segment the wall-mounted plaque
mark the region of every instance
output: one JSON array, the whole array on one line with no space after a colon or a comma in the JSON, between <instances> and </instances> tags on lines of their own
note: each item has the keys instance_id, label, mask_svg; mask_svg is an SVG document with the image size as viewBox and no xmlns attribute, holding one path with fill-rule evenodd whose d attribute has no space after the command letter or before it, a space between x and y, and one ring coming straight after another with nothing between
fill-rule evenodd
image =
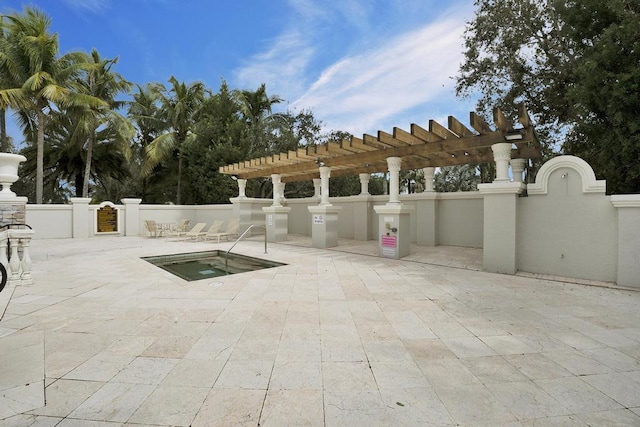
<instances>
[{"instance_id":1,"label":"wall-mounted plaque","mask_svg":"<svg viewBox=\"0 0 640 427\"><path fill-rule=\"evenodd\" d=\"M103 206L97 210L97 233L118 232L118 210L110 206Z\"/></svg>"}]
</instances>

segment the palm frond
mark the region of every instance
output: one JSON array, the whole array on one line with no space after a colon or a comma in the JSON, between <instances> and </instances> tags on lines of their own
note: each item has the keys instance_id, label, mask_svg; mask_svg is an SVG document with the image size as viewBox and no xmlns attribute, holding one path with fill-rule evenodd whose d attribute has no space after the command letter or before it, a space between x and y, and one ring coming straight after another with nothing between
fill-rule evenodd
<instances>
[{"instance_id":1,"label":"palm frond","mask_svg":"<svg viewBox=\"0 0 640 427\"><path fill-rule=\"evenodd\" d=\"M148 176L154 168L173 153L176 147L176 136L174 132L170 132L160 136L153 141L146 148L146 157L142 167L142 173L144 176Z\"/></svg>"}]
</instances>

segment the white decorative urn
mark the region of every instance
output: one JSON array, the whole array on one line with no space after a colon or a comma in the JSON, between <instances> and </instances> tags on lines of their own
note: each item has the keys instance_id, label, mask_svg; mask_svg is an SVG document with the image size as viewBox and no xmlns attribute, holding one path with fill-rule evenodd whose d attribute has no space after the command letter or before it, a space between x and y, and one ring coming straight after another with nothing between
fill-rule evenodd
<instances>
[{"instance_id":1,"label":"white decorative urn","mask_svg":"<svg viewBox=\"0 0 640 427\"><path fill-rule=\"evenodd\" d=\"M0 192L0 199L7 199L16 197L16 195L10 188L12 184L18 180L18 167L20 163L27 160L25 156L17 154L7 153L0 153L0 184L2 185L2 189Z\"/></svg>"}]
</instances>

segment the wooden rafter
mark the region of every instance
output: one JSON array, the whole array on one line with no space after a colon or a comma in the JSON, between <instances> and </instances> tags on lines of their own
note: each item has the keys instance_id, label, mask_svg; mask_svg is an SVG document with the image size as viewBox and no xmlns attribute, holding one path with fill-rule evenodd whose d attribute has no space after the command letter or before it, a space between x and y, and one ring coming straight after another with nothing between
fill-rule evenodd
<instances>
[{"instance_id":1,"label":"wooden rafter","mask_svg":"<svg viewBox=\"0 0 640 427\"><path fill-rule=\"evenodd\" d=\"M509 132L514 129L513 124L504 114L499 108L494 108L493 112L494 120L496 126L500 131L505 132Z\"/></svg>"},{"instance_id":2,"label":"wooden rafter","mask_svg":"<svg viewBox=\"0 0 640 427\"><path fill-rule=\"evenodd\" d=\"M483 118L476 113L472 112L470 114L470 121L471 125L478 133L483 134L488 133L493 131L487 123L485 122Z\"/></svg>"},{"instance_id":3,"label":"wooden rafter","mask_svg":"<svg viewBox=\"0 0 640 427\"><path fill-rule=\"evenodd\" d=\"M309 146L299 149L224 166L219 169L220 173L231 174L246 179L280 174L283 182L287 182L317 178L319 162L332 168L332 176L362 173L383 172L387 170L386 158L391 157L402 157L402 169L412 169L430 166L443 166L469 163L473 164L493 161L491 145L506 141L505 136L514 132L522 134L522 139L514 141L515 146L512 157L527 158L534 158L540 155L539 145L529 115L522 105L519 109L518 120L522 127L515 129L511 121L497 108L494 112L495 131L476 113L471 112L469 128L454 117L450 116L446 127L432 120L429 121L428 130L412 123L409 131L394 126L392 133L378 131L376 136L365 134L361 138L353 137L341 141Z\"/></svg>"}]
</instances>

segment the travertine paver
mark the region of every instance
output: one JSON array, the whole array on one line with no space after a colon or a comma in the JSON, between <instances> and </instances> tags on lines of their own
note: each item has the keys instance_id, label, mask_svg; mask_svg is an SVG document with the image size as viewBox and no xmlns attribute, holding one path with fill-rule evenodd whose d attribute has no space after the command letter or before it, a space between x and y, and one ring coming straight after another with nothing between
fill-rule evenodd
<instances>
[{"instance_id":1,"label":"travertine paver","mask_svg":"<svg viewBox=\"0 0 640 427\"><path fill-rule=\"evenodd\" d=\"M375 243L345 241L335 250L310 249L307 240L293 237L287 244L271 244L267 256L259 239L241 242L236 251L289 263L284 267L188 283L147 263L138 257L229 247L230 243L176 242L146 238L102 237L71 240L34 240L31 247L35 285L16 287L0 325L0 424L4 426L225 425L440 425L532 426L537 425L640 425L640 292L605 288L480 272L481 251L462 248L412 248L410 259L399 261L364 255L375 253Z\"/></svg>"}]
</instances>

